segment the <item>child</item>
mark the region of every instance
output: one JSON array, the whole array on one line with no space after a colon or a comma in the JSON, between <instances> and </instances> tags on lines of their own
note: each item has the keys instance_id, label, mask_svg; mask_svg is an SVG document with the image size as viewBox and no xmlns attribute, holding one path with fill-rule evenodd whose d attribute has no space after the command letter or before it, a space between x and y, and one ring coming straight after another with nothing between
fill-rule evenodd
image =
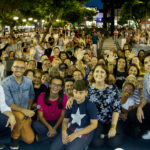
<instances>
[{"instance_id":1,"label":"child","mask_svg":"<svg viewBox=\"0 0 150 150\"><path fill-rule=\"evenodd\" d=\"M65 115L62 126L62 135L59 135L55 141L52 144L50 148L50 150L59 150L65 148L63 149L76 150L84 150L90 143L92 139L94 131L92 130L96 129L98 121L97 120L97 110L95 104L89 101L86 97L88 93L88 85L86 81L82 80L79 80L74 83L74 84L73 90L74 98L73 104L71 109L67 109L65 113Z\"/></svg>"}]
</instances>

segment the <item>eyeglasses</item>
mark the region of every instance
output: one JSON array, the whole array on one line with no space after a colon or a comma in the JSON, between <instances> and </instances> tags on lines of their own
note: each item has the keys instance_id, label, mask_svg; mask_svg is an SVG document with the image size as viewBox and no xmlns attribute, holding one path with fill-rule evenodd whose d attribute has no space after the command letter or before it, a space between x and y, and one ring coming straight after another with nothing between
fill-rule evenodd
<instances>
[{"instance_id":1,"label":"eyeglasses","mask_svg":"<svg viewBox=\"0 0 150 150\"><path fill-rule=\"evenodd\" d=\"M24 70L25 68L25 67L13 66L16 70L17 69Z\"/></svg>"},{"instance_id":2,"label":"eyeglasses","mask_svg":"<svg viewBox=\"0 0 150 150\"><path fill-rule=\"evenodd\" d=\"M62 87L62 84L60 84L52 83L52 86L54 86L58 88Z\"/></svg>"}]
</instances>

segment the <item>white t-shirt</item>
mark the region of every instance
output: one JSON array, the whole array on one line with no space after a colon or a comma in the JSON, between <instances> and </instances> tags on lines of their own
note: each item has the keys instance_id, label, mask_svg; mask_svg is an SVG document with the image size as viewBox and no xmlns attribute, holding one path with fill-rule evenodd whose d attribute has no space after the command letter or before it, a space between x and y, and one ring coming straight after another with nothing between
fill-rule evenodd
<instances>
[{"instance_id":1,"label":"white t-shirt","mask_svg":"<svg viewBox=\"0 0 150 150\"><path fill-rule=\"evenodd\" d=\"M122 108L126 109L126 110L130 109L128 108L132 106L135 104L135 101L133 97L131 95L131 98L130 96L124 104L122 104Z\"/></svg>"}]
</instances>

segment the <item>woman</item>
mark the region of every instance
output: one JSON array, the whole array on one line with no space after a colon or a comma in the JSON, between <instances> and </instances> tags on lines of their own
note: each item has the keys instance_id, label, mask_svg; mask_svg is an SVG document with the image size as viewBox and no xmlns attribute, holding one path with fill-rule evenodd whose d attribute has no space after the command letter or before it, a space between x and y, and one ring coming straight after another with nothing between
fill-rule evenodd
<instances>
[{"instance_id":1,"label":"woman","mask_svg":"<svg viewBox=\"0 0 150 150\"><path fill-rule=\"evenodd\" d=\"M98 127L95 132L94 137L91 144L94 147L99 147L103 145L104 143L105 142L112 147L115 148L121 145L122 140L123 136L122 137L122 132L120 124L118 124L119 113L121 112L121 103L120 94L116 86L114 85L108 85L107 81L108 79L108 75L109 75L107 70L104 65L99 64L97 65L96 65L93 71L93 76L94 82L89 86L88 95L89 100L96 104L96 105L98 112L97 116L99 121L98 122Z\"/></svg>"},{"instance_id":2,"label":"woman","mask_svg":"<svg viewBox=\"0 0 150 150\"><path fill-rule=\"evenodd\" d=\"M47 91L47 88L44 84L43 85L41 80L42 76L42 72L41 71L37 69L37 70L34 71L33 81L35 96L35 98L33 103L36 104L37 102L38 96L42 93Z\"/></svg>"},{"instance_id":3,"label":"woman","mask_svg":"<svg viewBox=\"0 0 150 150\"><path fill-rule=\"evenodd\" d=\"M134 75L136 78L139 74L139 70L136 64L131 64L128 69L128 75Z\"/></svg>"},{"instance_id":4,"label":"woman","mask_svg":"<svg viewBox=\"0 0 150 150\"><path fill-rule=\"evenodd\" d=\"M128 112L132 110L132 109L136 107L135 104L135 102L132 96L134 92L135 88L134 84L133 84L129 82L125 82L123 85L122 89L121 100L122 108L122 112L120 116L122 120L123 118L124 122L127 118Z\"/></svg>"},{"instance_id":5,"label":"woman","mask_svg":"<svg viewBox=\"0 0 150 150\"><path fill-rule=\"evenodd\" d=\"M131 61L132 64L136 64L139 70L139 75L145 75L145 71L143 66L139 58L140 57L133 57Z\"/></svg>"},{"instance_id":6,"label":"woman","mask_svg":"<svg viewBox=\"0 0 150 150\"><path fill-rule=\"evenodd\" d=\"M37 121L33 122L33 128L38 135L40 140L43 141L47 139L55 137L57 134L57 132L60 132L60 126L64 117L65 108L67 100L67 96L63 94L63 79L58 76L59 77L54 77L50 80L49 89L46 93L42 93L39 97L37 103L37 104L41 106L41 107L38 111L38 115L39 121Z\"/></svg>"},{"instance_id":7,"label":"woman","mask_svg":"<svg viewBox=\"0 0 150 150\"><path fill-rule=\"evenodd\" d=\"M119 90L123 89L122 88L122 86L125 80L127 73L126 72L127 64L125 58L119 58L117 62L115 70L113 74L115 75L116 79L116 84Z\"/></svg>"}]
</instances>

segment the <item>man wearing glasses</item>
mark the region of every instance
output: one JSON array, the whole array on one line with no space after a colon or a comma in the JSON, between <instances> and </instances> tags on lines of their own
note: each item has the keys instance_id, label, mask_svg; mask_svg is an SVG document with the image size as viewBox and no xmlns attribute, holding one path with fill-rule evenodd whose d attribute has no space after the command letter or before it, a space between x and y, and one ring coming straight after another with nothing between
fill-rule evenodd
<instances>
[{"instance_id":1,"label":"man wearing glasses","mask_svg":"<svg viewBox=\"0 0 150 150\"><path fill-rule=\"evenodd\" d=\"M30 134L29 132L25 133L27 122L31 122L30 116L31 118L34 114L34 111L30 110L31 106L33 102L34 96L34 91L32 81L28 78L24 76L23 75L25 71L25 62L22 60L15 60L11 69L12 69L13 74L10 76L9 76L3 80L2 84L3 90L4 88L5 97L7 105L11 107L12 111L15 116L16 120L16 124L13 130L12 131L11 136L12 142L10 146L10 149L19 149L19 145L18 140L19 136L21 136L23 141L29 144L30 142L31 144L34 140L34 134L31 130ZM26 115L26 119L25 121L25 117Z\"/></svg>"}]
</instances>

